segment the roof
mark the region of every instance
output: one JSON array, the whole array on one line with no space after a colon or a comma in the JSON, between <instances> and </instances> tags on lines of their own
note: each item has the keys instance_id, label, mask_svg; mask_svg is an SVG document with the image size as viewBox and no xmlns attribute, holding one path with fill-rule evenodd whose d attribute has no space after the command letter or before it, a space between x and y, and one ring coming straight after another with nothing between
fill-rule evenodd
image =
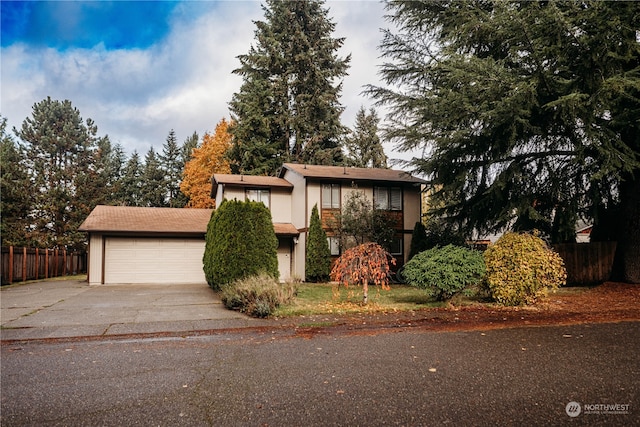
<instances>
[{"instance_id":1,"label":"roof","mask_svg":"<svg viewBox=\"0 0 640 427\"><path fill-rule=\"evenodd\" d=\"M387 182L415 184L427 184L425 180L413 176L409 173L405 171L391 169L371 168L360 168L336 166L308 165L304 164L285 163L280 173L282 178L287 170L294 172L306 178L312 178L332 180L353 180L364 181Z\"/></svg>"},{"instance_id":2,"label":"roof","mask_svg":"<svg viewBox=\"0 0 640 427\"><path fill-rule=\"evenodd\" d=\"M285 236L283 235L292 236L297 236L300 234L298 230L293 224L289 223L273 223L276 235Z\"/></svg>"},{"instance_id":3,"label":"roof","mask_svg":"<svg viewBox=\"0 0 640 427\"><path fill-rule=\"evenodd\" d=\"M166 208L98 205L94 209L80 226L79 231L88 232L140 234L148 234L205 235L213 209ZM297 228L289 223L274 223L274 228L277 235L299 235Z\"/></svg>"},{"instance_id":4,"label":"roof","mask_svg":"<svg viewBox=\"0 0 640 427\"><path fill-rule=\"evenodd\" d=\"M213 209L164 208L147 207L113 206L97 205L81 225L78 231L95 232L115 232L179 234L205 234Z\"/></svg>"},{"instance_id":5,"label":"roof","mask_svg":"<svg viewBox=\"0 0 640 427\"><path fill-rule=\"evenodd\" d=\"M268 176L241 175L231 174L214 174L212 181L214 185L220 184L240 186L251 187L272 187L293 188L292 184L284 179L276 177Z\"/></svg>"}]
</instances>

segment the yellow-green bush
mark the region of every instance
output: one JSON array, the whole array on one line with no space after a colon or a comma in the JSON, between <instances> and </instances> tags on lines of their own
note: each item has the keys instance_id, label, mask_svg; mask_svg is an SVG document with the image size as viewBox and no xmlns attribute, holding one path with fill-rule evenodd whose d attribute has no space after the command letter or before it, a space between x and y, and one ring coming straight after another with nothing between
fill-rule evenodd
<instances>
[{"instance_id":1,"label":"yellow-green bush","mask_svg":"<svg viewBox=\"0 0 640 427\"><path fill-rule=\"evenodd\" d=\"M486 277L486 284L493 298L500 303L506 305L518 305L535 303L538 297L545 295L548 290L554 290L566 283L566 271L563 261L559 255L550 248L537 234L519 233L507 233L485 251L484 256L487 270Z\"/></svg>"}]
</instances>

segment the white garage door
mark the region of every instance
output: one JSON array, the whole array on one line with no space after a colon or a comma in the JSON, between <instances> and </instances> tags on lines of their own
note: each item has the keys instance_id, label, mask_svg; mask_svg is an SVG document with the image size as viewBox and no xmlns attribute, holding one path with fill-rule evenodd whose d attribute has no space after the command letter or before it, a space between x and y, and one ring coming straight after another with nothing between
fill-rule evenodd
<instances>
[{"instance_id":1,"label":"white garage door","mask_svg":"<svg viewBox=\"0 0 640 427\"><path fill-rule=\"evenodd\" d=\"M122 238L108 237L105 243L105 283L205 283L202 260L205 247L205 241L200 239L143 238Z\"/></svg>"}]
</instances>

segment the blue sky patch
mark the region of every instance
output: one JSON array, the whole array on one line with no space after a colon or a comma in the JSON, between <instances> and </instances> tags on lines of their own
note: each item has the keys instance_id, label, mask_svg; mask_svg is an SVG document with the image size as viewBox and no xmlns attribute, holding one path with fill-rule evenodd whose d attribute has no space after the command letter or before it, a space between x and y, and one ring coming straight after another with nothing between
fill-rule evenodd
<instances>
[{"instance_id":1,"label":"blue sky patch","mask_svg":"<svg viewBox=\"0 0 640 427\"><path fill-rule=\"evenodd\" d=\"M1 46L6 47L18 42L37 47L48 47L64 50L71 48L91 48L102 43L107 50L116 49L146 48L165 38L171 29L171 21L175 8L181 2L173 1L1 1ZM180 12L184 14L184 8L180 8Z\"/></svg>"}]
</instances>

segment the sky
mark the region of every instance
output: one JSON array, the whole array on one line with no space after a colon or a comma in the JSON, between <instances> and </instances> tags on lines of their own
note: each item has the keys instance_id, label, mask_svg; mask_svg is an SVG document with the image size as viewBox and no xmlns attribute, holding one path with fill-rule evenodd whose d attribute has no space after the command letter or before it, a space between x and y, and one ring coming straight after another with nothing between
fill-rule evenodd
<instances>
[{"instance_id":1,"label":"sky","mask_svg":"<svg viewBox=\"0 0 640 427\"><path fill-rule=\"evenodd\" d=\"M71 101L84 119L91 118L98 127L98 136L108 135L113 144L120 143L129 155L135 150L144 155L152 145L158 153L172 128L180 144L195 131L202 137L205 132L213 132L217 123L224 117L229 118L228 103L243 81L231 71L239 66L238 55L247 53L254 41L255 21L265 19L260 1L38 1L15 2L3 0L0 4L1 24L0 79L0 115L8 120L8 129L18 128L31 113L33 105L49 96L53 99ZM351 53L349 75L344 78L341 103L345 108L342 123L352 128L359 106L371 107L374 103L361 93L365 84L380 84L378 69L380 63L378 47L382 37L381 28L388 28L383 4L378 1L343 1L326 1L330 17L337 27L332 37L345 37L345 44L338 54L343 57ZM407 157L385 144L385 150L390 158Z\"/></svg>"}]
</instances>

